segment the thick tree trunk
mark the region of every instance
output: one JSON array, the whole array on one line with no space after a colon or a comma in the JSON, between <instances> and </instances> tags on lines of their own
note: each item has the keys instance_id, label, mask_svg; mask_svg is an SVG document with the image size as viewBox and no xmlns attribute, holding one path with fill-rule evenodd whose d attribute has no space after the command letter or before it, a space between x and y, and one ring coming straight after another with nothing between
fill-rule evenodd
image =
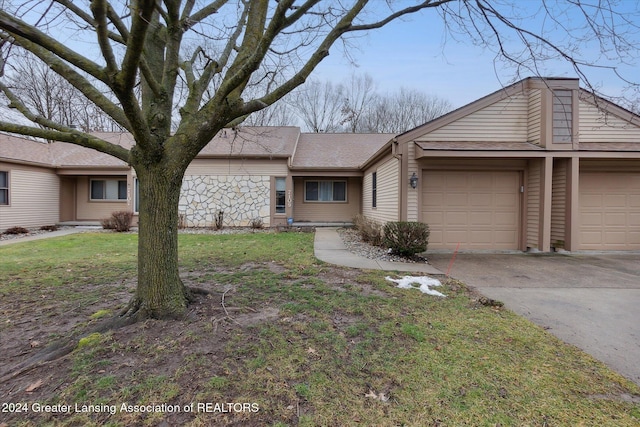
<instances>
[{"instance_id":1,"label":"thick tree trunk","mask_svg":"<svg viewBox=\"0 0 640 427\"><path fill-rule=\"evenodd\" d=\"M140 198L139 212L138 281L136 292L128 308L128 314L141 318L180 318L184 316L190 297L189 291L184 285L179 277L178 260L178 206L182 177L180 173L178 177L159 165L141 173L138 171Z\"/></svg>"}]
</instances>

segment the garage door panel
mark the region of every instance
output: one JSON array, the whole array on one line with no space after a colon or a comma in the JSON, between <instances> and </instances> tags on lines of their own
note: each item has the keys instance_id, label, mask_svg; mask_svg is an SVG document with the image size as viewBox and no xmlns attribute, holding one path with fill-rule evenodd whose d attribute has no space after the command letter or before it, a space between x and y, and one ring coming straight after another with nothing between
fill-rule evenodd
<instances>
[{"instance_id":1,"label":"garage door panel","mask_svg":"<svg viewBox=\"0 0 640 427\"><path fill-rule=\"evenodd\" d=\"M627 236L625 231L608 231L604 233L604 244L607 245L621 245L619 244L625 245Z\"/></svg>"},{"instance_id":2,"label":"garage door panel","mask_svg":"<svg viewBox=\"0 0 640 427\"><path fill-rule=\"evenodd\" d=\"M479 231L481 230L470 231L470 243L474 244L475 245L480 245L480 246L486 242L492 239L492 232L489 230Z\"/></svg>"},{"instance_id":3,"label":"garage door panel","mask_svg":"<svg viewBox=\"0 0 640 427\"><path fill-rule=\"evenodd\" d=\"M433 246L433 245L437 246L442 245L443 241L443 235L442 231L438 230L430 230L429 241L429 246Z\"/></svg>"},{"instance_id":4,"label":"garage door panel","mask_svg":"<svg viewBox=\"0 0 640 427\"><path fill-rule=\"evenodd\" d=\"M622 209L626 208L628 197L624 194L608 194L603 196L603 203L607 205L608 208L622 208Z\"/></svg>"},{"instance_id":5,"label":"garage door panel","mask_svg":"<svg viewBox=\"0 0 640 427\"><path fill-rule=\"evenodd\" d=\"M580 212L580 243L579 248L583 250L640 250L640 173L630 172L614 172L610 173L585 171L580 174L579 184L580 188L579 200Z\"/></svg>"},{"instance_id":6,"label":"garage door panel","mask_svg":"<svg viewBox=\"0 0 640 427\"><path fill-rule=\"evenodd\" d=\"M468 177L459 175L446 175L443 179L443 184L446 188L450 190L461 189L465 190L468 186Z\"/></svg>"},{"instance_id":7,"label":"garage door panel","mask_svg":"<svg viewBox=\"0 0 640 427\"><path fill-rule=\"evenodd\" d=\"M582 244L585 245L601 245L603 242L603 233L600 231L585 231L581 234L582 240Z\"/></svg>"},{"instance_id":8,"label":"garage door panel","mask_svg":"<svg viewBox=\"0 0 640 427\"><path fill-rule=\"evenodd\" d=\"M445 195L445 204L449 206L453 206L466 207L468 204L468 196L466 193L462 194L458 193L450 193Z\"/></svg>"},{"instance_id":9,"label":"garage door panel","mask_svg":"<svg viewBox=\"0 0 640 427\"><path fill-rule=\"evenodd\" d=\"M442 244L447 244L450 242L461 242L469 240L467 231L453 230L448 230L444 232L445 239Z\"/></svg>"},{"instance_id":10,"label":"garage door panel","mask_svg":"<svg viewBox=\"0 0 640 427\"><path fill-rule=\"evenodd\" d=\"M445 215L445 219L443 222L446 226L451 227L457 227L464 226L469 222L468 216L468 212L447 212Z\"/></svg>"},{"instance_id":11,"label":"garage door panel","mask_svg":"<svg viewBox=\"0 0 640 427\"><path fill-rule=\"evenodd\" d=\"M519 249L520 213L520 173L515 171L425 171L423 174L422 221L428 223L432 232L429 244L429 248L455 248L459 242L461 248L474 249Z\"/></svg>"},{"instance_id":12,"label":"garage door panel","mask_svg":"<svg viewBox=\"0 0 640 427\"><path fill-rule=\"evenodd\" d=\"M604 217L605 219L605 224L607 224L607 227L620 227L625 229L627 224L627 214L623 212L619 213L605 213Z\"/></svg>"},{"instance_id":13,"label":"garage door panel","mask_svg":"<svg viewBox=\"0 0 640 427\"><path fill-rule=\"evenodd\" d=\"M476 212L470 215L470 219L469 224L473 226L483 226L490 227L493 223L493 216L492 212Z\"/></svg>"},{"instance_id":14,"label":"garage door panel","mask_svg":"<svg viewBox=\"0 0 640 427\"><path fill-rule=\"evenodd\" d=\"M504 225L508 226L512 228L516 228L518 224L518 218L516 218L512 215L509 213L498 212L498 213L493 214L493 218L495 222L495 224L499 225Z\"/></svg>"},{"instance_id":15,"label":"garage door panel","mask_svg":"<svg viewBox=\"0 0 640 427\"><path fill-rule=\"evenodd\" d=\"M495 202L494 204L499 207L505 207L512 208L512 207L517 205L518 201L518 197L517 195L509 194L496 194L494 197Z\"/></svg>"},{"instance_id":16,"label":"garage door panel","mask_svg":"<svg viewBox=\"0 0 640 427\"><path fill-rule=\"evenodd\" d=\"M599 230L602 226L603 222L603 217L602 213L584 213L582 216L582 225L585 226L594 226L598 228Z\"/></svg>"},{"instance_id":17,"label":"garage door panel","mask_svg":"<svg viewBox=\"0 0 640 427\"><path fill-rule=\"evenodd\" d=\"M491 206L491 198L489 195L485 194L471 194L469 197L469 202L472 207L483 208L485 208Z\"/></svg>"},{"instance_id":18,"label":"garage door panel","mask_svg":"<svg viewBox=\"0 0 640 427\"><path fill-rule=\"evenodd\" d=\"M585 207L594 207L598 208L602 205L603 201L602 199L603 195L601 194L593 194L585 193L580 196L581 204L581 205Z\"/></svg>"}]
</instances>

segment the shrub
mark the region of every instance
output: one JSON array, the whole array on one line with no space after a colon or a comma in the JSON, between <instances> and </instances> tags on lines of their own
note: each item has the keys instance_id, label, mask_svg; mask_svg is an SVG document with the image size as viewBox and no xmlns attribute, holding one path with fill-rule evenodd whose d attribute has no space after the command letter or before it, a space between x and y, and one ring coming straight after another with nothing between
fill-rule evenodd
<instances>
[{"instance_id":1,"label":"shrub","mask_svg":"<svg viewBox=\"0 0 640 427\"><path fill-rule=\"evenodd\" d=\"M18 226L14 226L14 227L9 228L3 233L8 235L10 234L14 235L21 234L25 234L29 233L29 230L23 227Z\"/></svg>"},{"instance_id":2,"label":"shrub","mask_svg":"<svg viewBox=\"0 0 640 427\"><path fill-rule=\"evenodd\" d=\"M362 215L359 214L354 217L354 225L363 241L371 244L375 246L380 246L383 242L382 228L381 224Z\"/></svg>"},{"instance_id":3,"label":"shrub","mask_svg":"<svg viewBox=\"0 0 640 427\"><path fill-rule=\"evenodd\" d=\"M114 230L118 232L125 232L129 231L132 223L133 213L129 211L118 211L112 213L110 217L102 220L101 222L103 229L109 229Z\"/></svg>"},{"instance_id":4,"label":"shrub","mask_svg":"<svg viewBox=\"0 0 640 427\"><path fill-rule=\"evenodd\" d=\"M224 219L224 212L221 210L220 210L215 218L215 222L214 227L216 230L220 230L223 228L224 222L223 217Z\"/></svg>"},{"instance_id":5,"label":"shrub","mask_svg":"<svg viewBox=\"0 0 640 427\"><path fill-rule=\"evenodd\" d=\"M261 217L256 217L252 219L251 219L249 223L249 226L253 229L261 229L264 227L264 223Z\"/></svg>"},{"instance_id":6,"label":"shrub","mask_svg":"<svg viewBox=\"0 0 640 427\"><path fill-rule=\"evenodd\" d=\"M396 253L405 256L411 256L427 250L428 241L430 232L427 224L416 222L389 222L385 224L383 231L384 233L384 243Z\"/></svg>"},{"instance_id":7,"label":"shrub","mask_svg":"<svg viewBox=\"0 0 640 427\"><path fill-rule=\"evenodd\" d=\"M57 231L58 229L59 228L55 225L47 225L40 227L40 230L45 231Z\"/></svg>"}]
</instances>

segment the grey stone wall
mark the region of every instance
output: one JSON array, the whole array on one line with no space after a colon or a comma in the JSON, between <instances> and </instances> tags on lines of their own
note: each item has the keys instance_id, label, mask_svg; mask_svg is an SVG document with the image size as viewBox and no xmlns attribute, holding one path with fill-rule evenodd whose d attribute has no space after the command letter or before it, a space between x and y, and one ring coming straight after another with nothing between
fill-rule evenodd
<instances>
[{"instance_id":1,"label":"grey stone wall","mask_svg":"<svg viewBox=\"0 0 640 427\"><path fill-rule=\"evenodd\" d=\"M180 214L184 216L184 225L188 227L206 227L214 225L217 214L221 209L224 213L224 226L248 226L253 219L260 218L266 227L270 225L270 177L242 175L232 176L205 176L185 176L182 185L179 207Z\"/></svg>"}]
</instances>

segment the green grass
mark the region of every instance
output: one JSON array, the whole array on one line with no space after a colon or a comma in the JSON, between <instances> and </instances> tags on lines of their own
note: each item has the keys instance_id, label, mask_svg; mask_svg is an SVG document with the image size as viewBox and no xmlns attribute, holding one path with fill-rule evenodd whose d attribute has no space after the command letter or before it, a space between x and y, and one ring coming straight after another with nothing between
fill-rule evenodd
<instances>
[{"instance_id":1,"label":"green grass","mask_svg":"<svg viewBox=\"0 0 640 427\"><path fill-rule=\"evenodd\" d=\"M444 299L399 289L384 280L385 272L351 270L326 265L314 259L311 233L253 234L241 235L180 235L180 257L184 280L216 291L196 309L197 317L183 322L147 321L116 331L90 336L56 368L64 373L53 391L43 387L40 395L22 395L27 401L142 405L241 402L258 404L259 412L164 414L118 413L112 416L88 414L12 419L18 425L157 425L164 420L170 425L361 426L427 426L431 425L508 426L640 426L640 405L619 400L621 393L639 395L639 388L576 348L564 344L540 328L506 310L477 305L463 284L451 280L443 285ZM20 330L17 320L24 309L35 310L50 307L52 323L61 322L70 308L86 305L78 314L88 323L119 307L105 305L105 298L122 301L122 282L135 281L136 235L84 234L0 247L0 276L10 278L0 286L1 308L10 321L0 325L0 333ZM229 316L221 309L222 293ZM276 316L259 317L272 309ZM35 379L43 370L30 373Z\"/></svg>"}]
</instances>

